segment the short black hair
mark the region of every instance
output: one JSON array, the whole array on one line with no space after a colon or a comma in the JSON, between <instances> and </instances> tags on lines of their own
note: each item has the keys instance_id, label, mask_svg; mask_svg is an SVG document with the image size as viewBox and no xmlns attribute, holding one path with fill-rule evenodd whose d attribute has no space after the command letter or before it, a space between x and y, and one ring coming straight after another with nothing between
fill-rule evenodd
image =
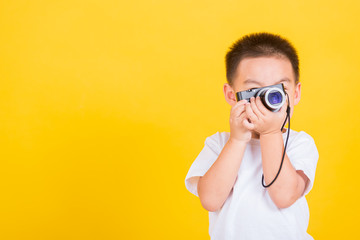
<instances>
[{"instance_id":1,"label":"short black hair","mask_svg":"<svg viewBox=\"0 0 360 240\"><path fill-rule=\"evenodd\" d=\"M230 86L233 86L233 79L235 76L237 67L242 59L249 57L277 56L286 57L291 62L292 66L295 76L295 84L299 83L299 61L297 51L289 41L279 35L266 32L260 32L249 34L244 36L238 40L232 45L227 53L225 58L226 64L226 74L227 80Z\"/></svg>"}]
</instances>

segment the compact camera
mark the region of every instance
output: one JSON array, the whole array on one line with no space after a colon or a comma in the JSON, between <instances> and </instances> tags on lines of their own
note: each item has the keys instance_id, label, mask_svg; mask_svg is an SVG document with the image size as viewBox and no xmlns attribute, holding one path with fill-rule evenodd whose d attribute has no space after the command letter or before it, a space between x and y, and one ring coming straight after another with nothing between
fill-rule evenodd
<instances>
[{"instance_id":1,"label":"compact camera","mask_svg":"<svg viewBox=\"0 0 360 240\"><path fill-rule=\"evenodd\" d=\"M281 82L281 84L278 84L264 87L260 88L254 88L239 92L236 93L237 102L238 101L243 100L245 99L249 101L251 97L255 97L260 96L260 98L262 102L266 108L273 112L275 112L279 111L281 107L282 107L286 100L285 97L285 93L284 86Z\"/></svg>"}]
</instances>

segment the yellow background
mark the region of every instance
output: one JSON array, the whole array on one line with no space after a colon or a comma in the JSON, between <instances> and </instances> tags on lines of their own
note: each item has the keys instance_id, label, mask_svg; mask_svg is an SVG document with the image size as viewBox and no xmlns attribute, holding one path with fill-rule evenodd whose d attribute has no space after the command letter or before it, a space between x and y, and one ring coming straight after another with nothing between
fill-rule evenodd
<instances>
[{"instance_id":1,"label":"yellow background","mask_svg":"<svg viewBox=\"0 0 360 240\"><path fill-rule=\"evenodd\" d=\"M219 131L229 131L228 120L230 106L225 102L221 86L226 82L224 57L229 46L240 37L251 32L265 31L277 33L289 39L299 51L302 88L302 98L293 115L292 129L309 133L315 140L320 154L314 186L307 198L310 209L309 233L316 239L358 239L359 199L359 114L360 64L359 1L190 1L186 0L178 1L78 1L0 1L0 171L0 239L208 239L208 212L202 208L199 199L186 190L184 180L189 167L203 147L205 138Z\"/></svg>"}]
</instances>

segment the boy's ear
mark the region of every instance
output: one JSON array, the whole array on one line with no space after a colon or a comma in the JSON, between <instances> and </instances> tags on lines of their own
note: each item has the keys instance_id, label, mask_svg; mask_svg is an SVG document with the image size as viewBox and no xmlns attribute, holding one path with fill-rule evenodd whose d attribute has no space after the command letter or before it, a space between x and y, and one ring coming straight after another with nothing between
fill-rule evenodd
<instances>
[{"instance_id":1,"label":"boy's ear","mask_svg":"<svg viewBox=\"0 0 360 240\"><path fill-rule=\"evenodd\" d=\"M227 83L225 83L223 87L223 90L226 102L232 106L236 104L236 98L235 93L232 87Z\"/></svg>"},{"instance_id":2,"label":"boy's ear","mask_svg":"<svg viewBox=\"0 0 360 240\"><path fill-rule=\"evenodd\" d=\"M301 84L300 82L296 85L295 89L294 98L294 105L297 105L299 103L301 96Z\"/></svg>"}]
</instances>

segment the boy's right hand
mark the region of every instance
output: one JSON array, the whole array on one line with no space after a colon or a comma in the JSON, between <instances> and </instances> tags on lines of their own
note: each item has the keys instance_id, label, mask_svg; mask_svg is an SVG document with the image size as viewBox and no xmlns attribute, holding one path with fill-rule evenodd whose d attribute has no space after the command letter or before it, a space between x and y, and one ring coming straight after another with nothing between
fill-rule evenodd
<instances>
[{"instance_id":1,"label":"boy's right hand","mask_svg":"<svg viewBox=\"0 0 360 240\"><path fill-rule=\"evenodd\" d=\"M251 141L252 134L250 130L243 125L243 121L247 119L246 108L245 104L249 101L245 100L242 100L237 102L234 106L232 106L230 113L230 139L234 141L247 142Z\"/></svg>"}]
</instances>

